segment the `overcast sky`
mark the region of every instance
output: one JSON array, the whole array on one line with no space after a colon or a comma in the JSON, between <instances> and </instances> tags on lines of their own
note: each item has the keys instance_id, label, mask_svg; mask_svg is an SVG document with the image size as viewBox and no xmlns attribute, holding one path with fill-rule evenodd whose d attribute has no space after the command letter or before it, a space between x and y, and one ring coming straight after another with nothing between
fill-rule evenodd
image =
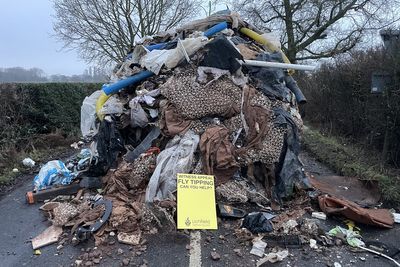
<instances>
[{"instance_id":1,"label":"overcast sky","mask_svg":"<svg viewBox=\"0 0 400 267\"><path fill-rule=\"evenodd\" d=\"M52 20L53 8L51 0L0 0L0 67L13 67L20 66L26 68L37 67L43 69L48 74L64 74L68 75L77 74L81 74L87 66L84 62L79 59L78 55L74 52L62 50L62 43L60 43L53 37Z\"/></svg>"}]
</instances>

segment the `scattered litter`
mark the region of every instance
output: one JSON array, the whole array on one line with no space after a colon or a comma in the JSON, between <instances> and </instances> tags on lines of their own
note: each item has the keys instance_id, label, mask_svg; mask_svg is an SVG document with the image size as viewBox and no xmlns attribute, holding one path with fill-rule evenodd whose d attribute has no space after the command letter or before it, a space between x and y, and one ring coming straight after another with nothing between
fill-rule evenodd
<instances>
[{"instance_id":1,"label":"scattered litter","mask_svg":"<svg viewBox=\"0 0 400 267\"><path fill-rule=\"evenodd\" d=\"M313 249L318 249L317 242L315 239L311 239L309 240L310 244L310 247Z\"/></svg>"},{"instance_id":2,"label":"scattered litter","mask_svg":"<svg viewBox=\"0 0 400 267\"><path fill-rule=\"evenodd\" d=\"M343 228L339 226L334 227L336 228L331 229L328 233L329 235L334 236L340 236L340 235L345 237L348 244L353 247L365 246L365 243L361 240L361 236L359 233L359 232L348 229Z\"/></svg>"},{"instance_id":3,"label":"scattered litter","mask_svg":"<svg viewBox=\"0 0 400 267\"><path fill-rule=\"evenodd\" d=\"M243 253L242 253L241 249L234 249L233 251L235 252L237 256L242 257L243 257Z\"/></svg>"},{"instance_id":4,"label":"scattered litter","mask_svg":"<svg viewBox=\"0 0 400 267\"><path fill-rule=\"evenodd\" d=\"M31 168L33 168L35 165L35 161L34 161L30 158L25 158L22 162L24 166Z\"/></svg>"},{"instance_id":5,"label":"scattered litter","mask_svg":"<svg viewBox=\"0 0 400 267\"><path fill-rule=\"evenodd\" d=\"M258 261L257 262L256 266L258 267L262 265L267 262L273 263L282 261L289 255L288 250L284 250L277 252L273 252L269 253L263 258Z\"/></svg>"},{"instance_id":6,"label":"scattered litter","mask_svg":"<svg viewBox=\"0 0 400 267\"><path fill-rule=\"evenodd\" d=\"M273 227L271 221L269 220L273 218L276 216L269 213L263 212L252 212L254 213L249 213L244 219L243 224L242 222L242 227L246 228L252 232L253 234L270 232L273 231Z\"/></svg>"},{"instance_id":7,"label":"scattered litter","mask_svg":"<svg viewBox=\"0 0 400 267\"><path fill-rule=\"evenodd\" d=\"M342 267L342 265L340 263L336 262L334 262L334 267Z\"/></svg>"},{"instance_id":8,"label":"scattered litter","mask_svg":"<svg viewBox=\"0 0 400 267\"><path fill-rule=\"evenodd\" d=\"M326 220L326 214L322 212L312 212L312 217L322 220Z\"/></svg>"},{"instance_id":9,"label":"scattered litter","mask_svg":"<svg viewBox=\"0 0 400 267\"><path fill-rule=\"evenodd\" d=\"M40 248L57 242L59 238L63 231L62 232L62 227L52 225L52 226L49 227L39 235L32 239L32 247L35 251L36 250Z\"/></svg>"},{"instance_id":10,"label":"scattered litter","mask_svg":"<svg viewBox=\"0 0 400 267\"><path fill-rule=\"evenodd\" d=\"M14 173L18 173L20 171L16 168L13 168L12 172Z\"/></svg>"},{"instance_id":11,"label":"scattered litter","mask_svg":"<svg viewBox=\"0 0 400 267\"><path fill-rule=\"evenodd\" d=\"M303 243L301 239L298 235L281 235L279 236L265 236L266 240L270 247L274 247L291 248L298 248L302 247Z\"/></svg>"},{"instance_id":12,"label":"scattered litter","mask_svg":"<svg viewBox=\"0 0 400 267\"><path fill-rule=\"evenodd\" d=\"M95 208L98 207L104 206L104 211L101 216L98 220L93 222L92 224L76 225L75 230L77 231L73 231L74 235L74 239L79 242L88 239L90 235L95 233L97 231L107 222L110 217L112 210L112 201L107 199L98 199L93 205L93 209L97 209Z\"/></svg>"},{"instance_id":13,"label":"scattered litter","mask_svg":"<svg viewBox=\"0 0 400 267\"><path fill-rule=\"evenodd\" d=\"M217 253L218 252L212 251L210 255L211 255L212 260L216 261L220 260L221 256Z\"/></svg>"},{"instance_id":14,"label":"scattered litter","mask_svg":"<svg viewBox=\"0 0 400 267\"><path fill-rule=\"evenodd\" d=\"M317 236L318 234L319 227L318 224L318 220L316 219L312 219L304 218L302 222L301 227L300 229L302 233L306 233L313 236Z\"/></svg>"},{"instance_id":15,"label":"scattered litter","mask_svg":"<svg viewBox=\"0 0 400 267\"><path fill-rule=\"evenodd\" d=\"M77 141L79 142L75 142L70 145L70 147L75 149L77 150L81 148L84 144L84 142L82 141Z\"/></svg>"},{"instance_id":16,"label":"scattered litter","mask_svg":"<svg viewBox=\"0 0 400 267\"><path fill-rule=\"evenodd\" d=\"M47 163L41 168L39 173L34 179L34 184L35 190L41 190L53 185L66 185L71 183L75 176L70 170L66 168L65 164L59 160L54 160Z\"/></svg>"},{"instance_id":17,"label":"scattered litter","mask_svg":"<svg viewBox=\"0 0 400 267\"><path fill-rule=\"evenodd\" d=\"M33 254L36 255L41 255L41 250L37 249L35 250L34 250Z\"/></svg>"},{"instance_id":18,"label":"scattered litter","mask_svg":"<svg viewBox=\"0 0 400 267\"><path fill-rule=\"evenodd\" d=\"M284 234L288 234L293 229L297 227L298 225L298 223L294 220L290 219L289 221L285 222L282 226Z\"/></svg>"},{"instance_id":19,"label":"scattered litter","mask_svg":"<svg viewBox=\"0 0 400 267\"><path fill-rule=\"evenodd\" d=\"M400 223L400 213L392 213L394 218L395 223Z\"/></svg>"},{"instance_id":20,"label":"scattered litter","mask_svg":"<svg viewBox=\"0 0 400 267\"><path fill-rule=\"evenodd\" d=\"M253 239L253 244L252 248L250 252L250 254L255 255L259 257L260 257L264 256L264 252L266 247L267 247L267 243L264 242L258 238L257 237L254 241Z\"/></svg>"},{"instance_id":21,"label":"scattered litter","mask_svg":"<svg viewBox=\"0 0 400 267\"><path fill-rule=\"evenodd\" d=\"M244 210L233 207L229 205L223 204L218 203L217 205L218 211L217 209L219 217L230 218L243 218L245 215L246 217L246 212Z\"/></svg>"},{"instance_id":22,"label":"scattered litter","mask_svg":"<svg viewBox=\"0 0 400 267\"><path fill-rule=\"evenodd\" d=\"M141 232L139 231L135 233L127 233L119 232L117 236L119 242L124 244L131 245L136 245L140 244Z\"/></svg>"}]
</instances>

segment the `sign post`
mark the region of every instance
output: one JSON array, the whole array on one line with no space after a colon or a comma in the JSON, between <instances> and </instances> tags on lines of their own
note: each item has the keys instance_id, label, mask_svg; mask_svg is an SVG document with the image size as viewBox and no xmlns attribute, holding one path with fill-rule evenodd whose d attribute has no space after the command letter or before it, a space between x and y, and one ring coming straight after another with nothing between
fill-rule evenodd
<instances>
[{"instance_id":1,"label":"sign post","mask_svg":"<svg viewBox=\"0 0 400 267\"><path fill-rule=\"evenodd\" d=\"M177 223L178 229L217 229L217 221L216 212L215 195L214 176L209 175L187 174L177 174Z\"/></svg>"}]
</instances>

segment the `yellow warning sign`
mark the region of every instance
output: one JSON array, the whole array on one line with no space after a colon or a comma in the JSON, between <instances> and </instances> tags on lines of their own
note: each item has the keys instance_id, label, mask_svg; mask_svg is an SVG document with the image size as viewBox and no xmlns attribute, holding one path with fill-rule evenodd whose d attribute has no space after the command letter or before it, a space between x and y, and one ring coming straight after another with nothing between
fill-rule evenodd
<instances>
[{"instance_id":1,"label":"yellow warning sign","mask_svg":"<svg viewBox=\"0 0 400 267\"><path fill-rule=\"evenodd\" d=\"M215 203L214 176L208 175L186 174L177 174L177 213L178 229L217 229L216 205Z\"/></svg>"}]
</instances>

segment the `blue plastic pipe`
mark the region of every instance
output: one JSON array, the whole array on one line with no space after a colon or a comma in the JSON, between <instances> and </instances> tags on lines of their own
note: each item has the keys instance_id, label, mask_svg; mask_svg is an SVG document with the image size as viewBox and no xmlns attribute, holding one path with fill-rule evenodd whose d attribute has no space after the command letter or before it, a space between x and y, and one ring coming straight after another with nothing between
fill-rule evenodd
<instances>
[{"instance_id":1,"label":"blue plastic pipe","mask_svg":"<svg viewBox=\"0 0 400 267\"><path fill-rule=\"evenodd\" d=\"M219 23L208 29L208 30L204 32L204 36L209 37L227 28L228 26L227 22L223 22Z\"/></svg>"},{"instance_id":2,"label":"blue plastic pipe","mask_svg":"<svg viewBox=\"0 0 400 267\"><path fill-rule=\"evenodd\" d=\"M164 48L168 43L169 42L164 42L166 43L160 43L147 46L146 49L150 50L148 51L157 50L163 50Z\"/></svg>"},{"instance_id":3,"label":"blue plastic pipe","mask_svg":"<svg viewBox=\"0 0 400 267\"><path fill-rule=\"evenodd\" d=\"M106 84L102 86L102 89L106 95L110 95L116 93L123 88L140 82L154 75L154 73L150 71L144 70L146 71L142 71L135 75L129 77L125 79L119 81L112 84Z\"/></svg>"}]
</instances>

